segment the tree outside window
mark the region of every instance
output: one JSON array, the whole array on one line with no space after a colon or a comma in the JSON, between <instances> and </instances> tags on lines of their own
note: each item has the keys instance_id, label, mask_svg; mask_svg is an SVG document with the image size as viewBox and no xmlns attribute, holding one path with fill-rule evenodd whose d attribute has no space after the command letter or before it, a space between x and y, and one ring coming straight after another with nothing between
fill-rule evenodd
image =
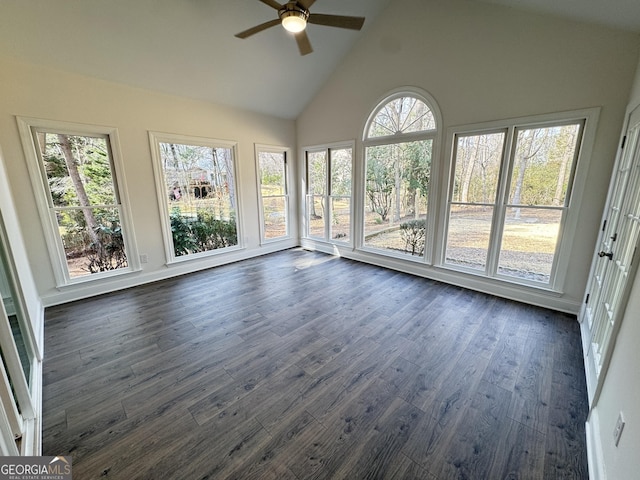
<instances>
[{"instance_id":1,"label":"tree outside window","mask_svg":"<svg viewBox=\"0 0 640 480\"><path fill-rule=\"evenodd\" d=\"M40 155L47 182L51 212L54 216L65 255L67 274L71 279L109 271L123 269L129 266L123 233L119 200L113 173L108 136L73 135L52 131L38 130L36 134Z\"/></svg>"}]
</instances>

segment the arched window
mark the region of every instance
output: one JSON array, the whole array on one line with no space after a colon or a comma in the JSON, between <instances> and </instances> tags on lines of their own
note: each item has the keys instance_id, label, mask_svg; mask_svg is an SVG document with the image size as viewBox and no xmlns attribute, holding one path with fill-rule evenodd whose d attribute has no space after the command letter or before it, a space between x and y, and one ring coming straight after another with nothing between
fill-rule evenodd
<instances>
[{"instance_id":1,"label":"arched window","mask_svg":"<svg viewBox=\"0 0 640 480\"><path fill-rule=\"evenodd\" d=\"M366 124L363 139L365 154L365 170L363 244L365 248L381 252L423 259L430 243L428 237L429 199L435 143L438 131L439 114L434 101L424 92L404 90L388 96L374 109Z\"/></svg>"}]
</instances>

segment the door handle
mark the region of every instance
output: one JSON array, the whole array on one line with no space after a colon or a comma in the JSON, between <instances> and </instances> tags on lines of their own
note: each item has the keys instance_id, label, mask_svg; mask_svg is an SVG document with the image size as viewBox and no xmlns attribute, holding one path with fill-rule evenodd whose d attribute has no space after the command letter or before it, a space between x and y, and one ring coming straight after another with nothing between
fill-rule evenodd
<instances>
[{"instance_id":1,"label":"door handle","mask_svg":"<svg viewBox=\"0 0 640 480\"><path fill-rule=\"evenodd\" d=\"M611 260L613 259L613 252L609 252L607 253L603 251L600 251L598 254L598 256L602 258L603 257L608 257L610 261Z\"/></svg>"}]
</instances>

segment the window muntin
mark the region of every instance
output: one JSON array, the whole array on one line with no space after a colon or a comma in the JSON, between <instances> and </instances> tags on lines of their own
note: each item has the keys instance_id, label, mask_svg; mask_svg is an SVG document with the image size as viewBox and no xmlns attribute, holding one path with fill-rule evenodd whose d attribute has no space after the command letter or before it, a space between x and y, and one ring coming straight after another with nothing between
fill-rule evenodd
<instances>
[{"instance_id":1,"label":"window muntin","mask_svg":"<svg viewBox=\"0 0 640 480\"><path fill-rule=\"evenodd\" d=\"M229 142L151 133L151 138L153 142L158 192L164 209L163 220L167 253L170 262L177 259L189 258L194 255L211 254L238 246L238 202L236 190L235 153L235 144Z\"/></svg>"},{"instance_id":2,"label":"window muntin","mask_svg":"<svg viewBox=\"0 0 640 480\"><path fill-rule=\"evenodd\" d=\"M306 174L307 184L306 207L307 237L332 242L351 242L352 204L351 200L352 190L353 147L337 145L319 149L310 149L306 151Z\"/></svg>"},{"instance_id":3,"label":"window muntin","mask_svg":"<svg viewBox=\"0 0 640 480\"><path fill-rule=\"evenodd\" d=\"M486 275L534 285L553 285L561 243L585 123L584 119L550 121L542 125L509 125L503 129L469 134L462 133L454 134L453 165L448 207L444 264L452 267L482 272ZM468 170L473 157L472 172ZM479 191L473 184L482 186ZM489 201L492 195L496 202Z\"/></svg>"},{"instance_id":4,"label":"window muntin","mask_svg":"<svg viewBox=\"0 0 640 480\"><path fill-rule=\"evenodd\" d=\"M431 241L427 233L429 224L428 209L433 154L437 123L432 109L419 95L403 92L389 98L374 112L365 130L365 163L363 233L363 247L378 252L424 259Z\"/></svg>"},{"instance_id":5,"label":"window muntin","mask_svg":"<svg viewBox=\"0 0 640 480\"><path fill-rule=\"evenodd\" d=\"M37 194L41 200L40 204L42 212L48 219L44 226L58 284L62 285L129 271L137 267L136 255L132 255L124 219L125 211L120 199L121 193L118 187L112 146L114 131L107 132L99 127L94 128L83 126L74 132L73 126L56 122L35 121L29 126L25 120L19 120L24 137L30 134L34 150L28 148L26 152L34 152L32 174L39 176L41 181Z\"/></svg>"},{"instance_id":6,"label":"window muntin","mask_svg":"<svg viewBox=\"0 0 640 480\"><path fill-rule=\"evenodd\" d=\"M261 237L265 242L289 237L289 207L287 161L287 150L264 147L257 147L258 175L260 194L261 216Z\"/></svg>"}]
</instances>

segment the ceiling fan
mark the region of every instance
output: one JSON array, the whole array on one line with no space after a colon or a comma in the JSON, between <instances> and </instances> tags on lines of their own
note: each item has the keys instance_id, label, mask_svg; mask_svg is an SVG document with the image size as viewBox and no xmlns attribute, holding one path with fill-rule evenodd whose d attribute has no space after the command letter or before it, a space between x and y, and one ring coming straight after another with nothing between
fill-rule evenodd
<instances>
[{"instance_id":1,"label":"ceiling fan","mask_svg":"<svg viewBox=\"0 0 640 480\"><path fill-rule=\"evenodd\" d=\"M274 0L258 0L263 3L277 10L279 18L261 24L236 34L235 36L242 39L246 38L273 26L280 24L288 31L294 34L301 55L307 55L313 51L308 37L305 31L306 23L356 30L360 30L364 24L365 18L361 17L321 14L310 13L309 9L315 2L315 0L291 0L282 5Z\"/></svg>"}]
</instances>

